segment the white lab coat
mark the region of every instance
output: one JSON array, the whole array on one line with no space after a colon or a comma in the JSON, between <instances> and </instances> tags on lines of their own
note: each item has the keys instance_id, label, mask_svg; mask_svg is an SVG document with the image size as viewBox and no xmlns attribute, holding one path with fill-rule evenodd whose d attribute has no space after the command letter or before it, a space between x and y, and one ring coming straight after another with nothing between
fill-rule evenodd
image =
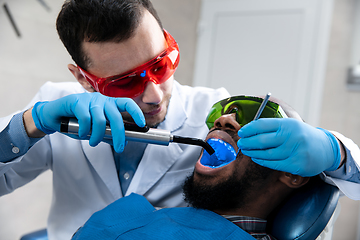
<instances>
[{"instance_id":1,"label":"white lab coat","mask_svg":"<svg viewBox=\"0 0 360 240\"><path fill-rule=\"evenodd\" d=\"M90 147L88 141L75 140L59 133L55 133L46 136L38 142L24 155L8 163L0 163L0 195L8 193L32 180L39 174L48 169L53 170L53 196L47 228L50 239L70 239L73 233L95 212L103 208L122 196L111 147L104 142L95 147ZM181 185L187 175L192 173L195 163L200 153L201 147L174 143L170 143L169 146L148 145L140 163L126 193L128 195L133 192L143 195L155 206L165 207L185 206L182 194ZM175 135L194 137L204 139L208 131L204 121L208 112L213 103L229 96L228 92L223 88L216 90L205 88L191 88L174 82L174 88L165 121L157 128L169 130ZM38 101L57 99L68 94L84 92L83 88L77 83L46 83L29 105L29 107ZM0 120L0 130L4 129L12 117L9 116Z\"/></svg>"}]
</instances>

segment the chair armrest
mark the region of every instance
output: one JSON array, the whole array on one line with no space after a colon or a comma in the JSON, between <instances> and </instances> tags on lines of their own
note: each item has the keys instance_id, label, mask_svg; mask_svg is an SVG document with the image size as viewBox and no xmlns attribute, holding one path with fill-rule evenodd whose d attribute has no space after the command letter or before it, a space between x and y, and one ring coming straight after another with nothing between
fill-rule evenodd
<instances>
[{"instance_id":1,"label":"chair armrest","mask_svg":"<svg viewBox=\"0 0 360 240\"><path fill-rule=\"evenodd\" d=\"M48 240L47 230L46 229L43 229L39 230L35 232L30 233L23 236L22 236L20 240Z\"/></svg>"}]
</instances>

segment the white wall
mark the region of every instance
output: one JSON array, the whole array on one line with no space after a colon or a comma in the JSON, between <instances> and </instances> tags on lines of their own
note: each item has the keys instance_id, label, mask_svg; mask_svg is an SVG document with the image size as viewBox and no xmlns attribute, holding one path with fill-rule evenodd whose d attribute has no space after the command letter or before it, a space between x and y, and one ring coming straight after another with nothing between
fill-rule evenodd
<instances>
[{"instance_id":1,"label":"white wall","mask_svg":"<svg viewBox=\"0 0 360 240\"><path fill-rule=\"evenodd\" d=\"M231 95L245 94L250 95L264 95L270 91L274 97L281 99L291 105L302 117L308 123L316 126L319 122L326 58L332 12L333 0L295 0L291 1L283 0L255 0L251 1L243 0L203 0L200 21L200 27L195 65L194 84L216 88L222 86L229 90Z\"/></svg>"}]
</instances>

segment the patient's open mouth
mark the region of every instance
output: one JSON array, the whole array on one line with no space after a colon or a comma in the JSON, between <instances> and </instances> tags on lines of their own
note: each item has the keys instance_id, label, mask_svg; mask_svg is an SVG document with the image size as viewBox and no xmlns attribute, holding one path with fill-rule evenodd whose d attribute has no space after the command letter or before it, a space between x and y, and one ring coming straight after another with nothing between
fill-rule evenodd
<instances>
[{"instance_id":1,"label":"patient's open mouth","mask_svg":"<svg viewBox=\"0 0 360 240\"><path fill-rule=\"evenodd\" d=\"M207 140L207 141L215 151L215 153L211 155L204 150L203 154L200 160L201 164L207 167L214 168L219 168L224 166L228 164L236 159L237 154L235 150L232 145L220 139L215 138L211 138Z\"/></svg>"}]
</instances>

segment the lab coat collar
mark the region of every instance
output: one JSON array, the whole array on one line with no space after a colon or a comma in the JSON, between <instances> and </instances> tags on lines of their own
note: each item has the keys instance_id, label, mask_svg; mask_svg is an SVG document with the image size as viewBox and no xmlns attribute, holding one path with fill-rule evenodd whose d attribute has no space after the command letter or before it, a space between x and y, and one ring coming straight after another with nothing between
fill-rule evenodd
<instances>
[{"instance_id":1,"label":"lab coat collar","mask_svg":"<svg viewBox=\"0 0 360 240\"><path fill-rule=\"evenodd\" d=\"M149 144L144 153L144 156L140 163L130 184L127 190L126 195L128 195L133 192L141 195L145 195L164 175L176 161L182 153L183 151L177 143L172 143L167 146L153 145Z\"/></svg>"},{"instance_id":2,"label":"lab coat collar","mask_svg":"<svg viewBox=\"0 0 360 240\"><path fill-rule=\"evenodd\" d=\"M88 141L81 141L82 147L85 154L87 158L94 168L95 170L108 188L114 197L113 201L123 196L120 190L120 186L115 164L113 153L109 144L103 142L99 143L97 147L91 147Z\"/></svg>"},{"instance_id":3,"label":"lab coat collar","mask_svg":"<svg viewBox=\"0 0 360 240\"><path fill-rule=\"evenodd\" d=\"M143 195L161 179L181 155L183 151L180 147L178 143L171 143L167 146L162 146L149 144L146 149L144 155L128 188L126 195L127 195L133 192ZM167 114L164 121L157 127L160 129L164 129L173 132L181 128L184 124L188 116L185 111L184 102L185 97L180 95L180 89L181 85L176 81L174 80L172 95L169 105Z\"/></svg>"}]
</instances>

